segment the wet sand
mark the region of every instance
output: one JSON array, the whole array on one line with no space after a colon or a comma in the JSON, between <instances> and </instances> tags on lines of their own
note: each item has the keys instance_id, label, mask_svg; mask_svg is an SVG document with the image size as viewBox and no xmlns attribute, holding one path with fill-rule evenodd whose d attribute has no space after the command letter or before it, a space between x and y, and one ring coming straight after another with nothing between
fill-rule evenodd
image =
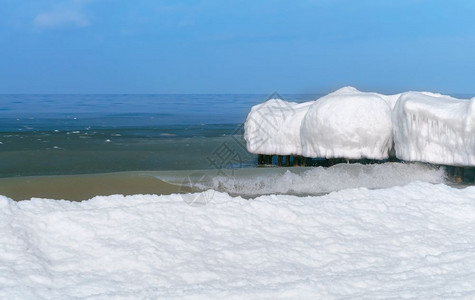
<instances>
[{"instance_id":1,"label":"wet sand","mask_svg":"<svg viewBox=\"0 0 475 300\"><path fill-rule=\"evenodd\" d=\"M142 194L165 194L198 192L202 190L195 186L191 187L183 186L184 180L190 180L194 182L204 178L206 180L217 175L217 170L177 170L173 171L135 171L93 174L69 175L39 176L27 176L0 178L0 195L6 196L17 201L35 198L62 199L76 201L86 200L98 195L103 196L117 194L129 195ZM236 175L247 176L253 174L284 173L287 169L285 168L247 168L236 171Z\"/></svg>"},{"instance_id":2,"label":"wet sand","mask_svg":"<svg viewBox=\"0 0 475 300\"><path fill-rule=\"evenodd\" d=\"M75 201L86 200L98 195L103 195L122 194L126 195L141 194L167 194L189 192L189 189L180 186L167 183L156 178L153 175L142 172L121 172L117 173L78 175L42 176L19 177L9 178L0 178L0 194L18 201L34 198L62 199Z\"/></svg>"},{"instance_id":3,"label":"wet sand","mask_svg":"<svg viewBox=\"0 0 475 300\"><path fill-rule=\"evenodd\" d=\"M217 169L205 170L184 170L162 171L134 171L94 174L41 176L27 176L0 178L0 195L6 196L17 201L35 198L62 199L76 201L87 200L96 196L103 196L117 194L129 195L142 194L165 194L198 192L202 189L193 184L203 180L208 182L213 177L219 175ZM284 174L289 168L245 168L233 170L225 170L224 174L241 178L260 175L264 176L274 174ZM292 172L298 174L310 169L303 168L292 168ZM184 186L190 183L192 186Z\"/></svg>"}]
</instances>

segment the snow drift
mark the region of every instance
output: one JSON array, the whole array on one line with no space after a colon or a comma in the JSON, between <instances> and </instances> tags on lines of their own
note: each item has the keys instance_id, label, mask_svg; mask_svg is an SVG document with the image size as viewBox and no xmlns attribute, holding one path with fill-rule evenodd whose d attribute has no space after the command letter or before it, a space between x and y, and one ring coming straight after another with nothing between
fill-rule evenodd
<instances>
[{"instance_id":1,"label":"snow drift","mask_svg":"<svg viewBox=\"0 0 475 300\"><path fill-rule=\"evenodd\" d=\"M96 197L88 201L76 202L34 199L17 203L0 195L0 299L128 298L205 299L283 299L361 298L370 299L393 298L475 298L475 188L454 189L442 184L413 183L405 186L379 190L361 188L339 191L321 197L266 196L248 200L217 192L211 193L209 205L197 207L187 205L184 198L197 195L145 195Z\"/></svg>"},{"instance_id":2,"label":"snow drift","mask_svg":"<svg viewBox=\"0 0 475 300\"><path fill-rule=\"evenodd\" d=\"M461 100L438 94L423 92L409 92L401 95L393 111L394 140L397 157L403 160L412 161L421 161L438 164L471 166L475 165L475 98L471 100Z\"/></svg>"}]
</instances>

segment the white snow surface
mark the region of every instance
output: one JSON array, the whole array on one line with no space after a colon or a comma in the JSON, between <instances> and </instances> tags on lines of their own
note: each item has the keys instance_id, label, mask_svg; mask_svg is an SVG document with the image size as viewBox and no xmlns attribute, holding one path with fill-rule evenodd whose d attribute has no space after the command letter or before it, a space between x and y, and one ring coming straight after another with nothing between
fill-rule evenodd
<instances>
[{"instance_id":1,"label":"white snow surface","mask_svg":"<svg viewBox=\"0 0 475 300\"><path fill-rule=\"evenodd\" d=\"M313 102L298 103L285 101L280 99L271 99L263 103L253 106L247 117L244 127L245 129L244 138L247 143L247 150L252 153L263 154L300 155L302 151L300 135L300 125L309 107Z\"/></svg>"},{"instance_id":2,"label":"white snow surface","mask_svg":"<svg viewBox=\"0 0 475 300\"><path fill-rule=\"evenodd\" d=\"M351 87L345 87L319 99L312 104L304 118L301 125L302 155L307 157L336 158L342 157L352 159L368 158L373 159L385 159L389 157L389 151L392 146L392 132L391 107L380 94L361 92Z\"/></svg>"},{"instance_id":3,"label":"white snow surface","mask_svg":"<svg viewBox=\"0 0 475 300\"><path fill-rule=\"evenodd\" d=\"M394 138L396 154L398 158L409 161L421 161L439 164L475 166L475 98L471 100L462 100L443 95L424 92L409 92L403 94L398 101L393 112Z\"/></svg>"},{"instance_id":4,"label":"white snow surface","mask_svg":"<svg viewBox=\"0 0 475 300\"><path fill-rule=\"evenodd\" d=\"M342 298L349 299L414 298L475 298L475 187L456 189L445 185L416 182L404 186L373 190L364 188L348 189L321 196L301 197L286 195L261 196L251 200L211 191L195 194L158 196L146 195L96 197L87 201L75 202L38 199L16 202L0 196L0 299L139 298L194 299L323 299ZM194 207L186 204L186 197L206 196L211 200L206 206Z\"/></svg>"}]
</instances>

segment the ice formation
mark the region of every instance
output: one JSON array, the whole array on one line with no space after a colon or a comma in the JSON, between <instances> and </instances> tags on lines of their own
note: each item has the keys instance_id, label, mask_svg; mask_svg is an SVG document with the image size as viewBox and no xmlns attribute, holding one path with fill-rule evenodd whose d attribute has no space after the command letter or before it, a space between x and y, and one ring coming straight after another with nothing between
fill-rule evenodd
<instances>
[{"instance_id":1,"label":"ice formation","mask_svg":"<svg viewBox=\"0 0 475 300\"><path fill-rule=\"evenodd\" d=\"M475 98L471 100L462 100L443 95L426 92L408 92L392 95L384 95L376 93L361 92L352 87L345 87L314 101L298 104L274 99L253 107L245 124L245 134L248 150L253 153L275 155L302 155L308 157L358 159L362 158L379 159L387 159L394 144L395 156L402 160L426 162L440 164L470 166L475 165Z\"/></svg>"},{"instance_id":2,"label":"ice formation","mask_svg":"<svg viewBox=\"0 0 475 300\"><path fill-rule=\"evenodd\" d=\"M350 188L363 187L373 189L378 189L407 184L415 181L435 183L441 183L445 181L445 169L420 163L390 163L362 165L358 163L350 164L342 163L327 168L321 167L286 169L288 168L258 168L263 173L255 172L242 172L236 171L233 176L217 176L212 178L212 182L202 184L203 188L210 188L224 192L245 197L254 197L258 195L273 194L312 195L319 195Z\"/></svg>"},{"instance_id":3,"label":"ice formation","mask_svg":"<svg viewBox=\"0 0 475 300\"><path fill-rule=\"evenodd\" d=\"M263 103L254 106L249 114L245 123L245 131L244 138L247 143L247 150L252 153L274 155L272 154L289 155L300 155L302 151L300 132L300 125L309 107L313 102L298 103L285 101L280 99L271 99Z\"/></svg>"},{"instance_id":4,"label":"ice formation","mask_svg":"<svg viewBox=\"0 0 475 300\"><path fill-rule=\"evenodd\" d=\"M375 93L364 93L350 87L346 87L319 99L312 104L302 122L301 129L302 155L308 157L336 158L341 157L353 159L367 158L376 159L383 159L388 158L390 148L392 144L392 132L391 109L387 102L379 95Z\"/></svg>"},{"instance_id":5,"label":"ice formation","mask_svg":"<svg viewBox=\"0 0 475 300\"><path fill-rule=\"evenodd\" d=\"M398 158L408 161L421 161L438 164L471 166L475 165L475 98L471 100L462 100L443 95L424 92L409 92L402 94L395 107L393 113L394 135L395 149Z\"/></svg>"}]
</instances>

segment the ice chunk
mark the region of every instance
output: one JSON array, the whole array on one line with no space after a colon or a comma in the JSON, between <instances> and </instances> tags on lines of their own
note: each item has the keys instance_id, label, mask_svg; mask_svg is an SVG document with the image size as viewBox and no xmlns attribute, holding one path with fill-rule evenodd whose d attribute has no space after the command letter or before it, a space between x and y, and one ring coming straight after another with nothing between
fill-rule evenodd
<instances>
[{"instance_id":1,"label":"ice chunk","mask_svg":"<svg viewBox=\"0 0 475 300\"><path fill-rule=\"evenodd\" d=\"M361 92L351 87L345 87L319 99L310 107L302 122L301 130L302 154L308 157L321 157L328 158L341 157L353 159L367 158L376 159L386 159L392 144L392 133L391 108L387 101L391 98L386 99L378 94Z\"/></svg>"},{"instance_id":2,"label":"ice chunk","mask_svg":"<svg viewBox=\"0 0 475 300\"><path fill-rule=\"evenodd\" d=\"M409 92L402 94L393 111L394 137L396 154L398 158L409 161L420 161L439 164L454 165L475 165L475 143L474 139L475 127L475 99L469 100L462 100L439 94L424 92Z\"/></svg>"}]
</instances>

